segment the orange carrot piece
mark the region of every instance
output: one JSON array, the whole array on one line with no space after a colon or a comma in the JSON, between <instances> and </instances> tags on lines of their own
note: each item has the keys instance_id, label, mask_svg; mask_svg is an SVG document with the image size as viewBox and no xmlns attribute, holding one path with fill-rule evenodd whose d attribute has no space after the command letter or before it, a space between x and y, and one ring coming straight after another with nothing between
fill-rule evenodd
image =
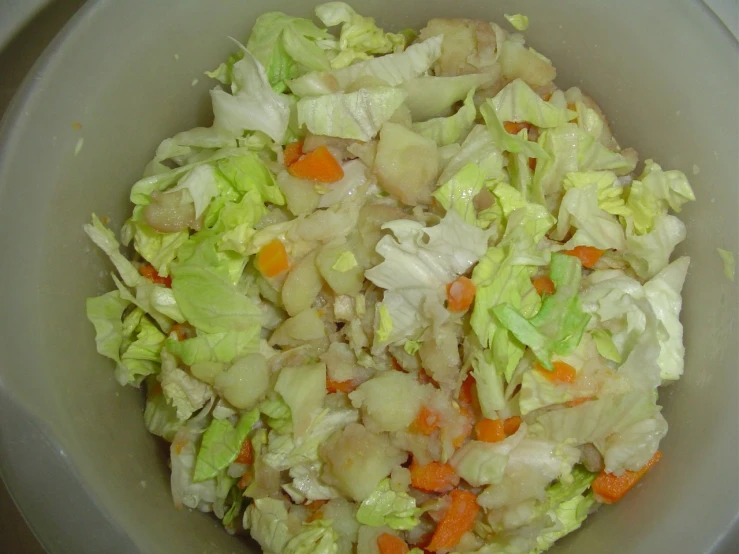
<instances>
[{"instance_id":1,"label":"orange carrot piece","mask_svg":"<svg viewBox=\"0 0 739 554\"><path fill-rule=\"evenodd\" d=\"M287 253L285 246L279 239L275 239L270 242L261 248L257 255L256 265L259 270L264 276L269 278L278 276L288 270L289 264Z\"/></svg>"},{"instance_id":2,"label":"orange carrot piece","mask_svg":"<svg viewBox=\"0 0 739 554\"><path fill-rule=\"evenodd\" d=\"M381 533L376 540L377 545L380 554L406 554L409 552L409 548L405 542L400 538L388 533Z\"/></svg>"},{"instance_id":3,"label":"orange carrot piece","mask_svg":"<svg viewBox=\"0 0 739 554\"><path fill-rule=\"evenodd\" d=\"M460 403L469 406L473 406L476 398L476 390L475 392L476 383L475 379L472 374L469 374L462 384L460 390L458 399Z\"/></svg>"},{"instance_id":4,"label":"orange carrot piece","mask_svg":"<svg viewBox=\"0 0 739 554\"><path fill-rule=\"evenodd\" d=\"M433 462L423 465L417 464L414 458L410 466L411 478L411 483L414 488L428 492L439 492L444 493L453 490L459 483L460 478L456 473L451 465L437 462Z\"/></svg>"},{"instance_id":5,"label":"orange carrot piece","mask_svg":"<svg viewBox=\"0 0 739 554\"><path fill-rule=\"evenodd\" d=\"M323 183L333 183L341 180L344 176L344 171L339 163L325 146L321 146L313 151L304 155L288 167L288 172L295 177L300 178L307 179Z\"/></svg>"},{"instance_id":6,"label":"orange carrot piece","mask_svg":"<svg viewBox=\"0 0 739 554\"><path fill-rule=\"evenodd\" d=\"M475 425L475 431L477 439L480 441L491 443L499 442L505 439L506 437L504 422L499 419L494 420L485 418Z\"/></svg>"},{"instance_id":7,"label":"orange carrot piece","mask_svg":"<svg viewBox=\"0 0 739 554\"><path fill-rule=\"evenodd\" d=\"M347 393L352 392L356 388L353 384L351 380L343 381L335 381L327 376L326 381L326 386L328 394L340 392Z\"/></svg>"},{"instance_id":8,"label":"orange carrot piece","mask_svg":"<svg viewBox=\"0 0 739 554\"><path fill-rule=\"evenodd\" d=\"M243 441L239 454L235 460L235 463L244 464L253 464L254 460L254 454L253 447L250 440L248 438Z\"/></svg>"},{"instance_id":9,"label":"orange carrot piece","mask_svg":"<svg viewBox=\"0 0 739 554\"><path fill-rule=\"evenodd\" d=\"M409 431L413 433L429 436L441 428L441 419L438 413L425 406L422 406L414 420L409 427Z\"/></svg>"},{"instance_id":10,"label":"orange carrot piece","mask_svg":"<svg viewBox=\"0 0 739 554\"><path fill-rule=\"evenodd\" d=\"M520 132L521 130L530 128L530 124L523 122L514 122L508 121L504 123L504 129L509 133L514 135Z\"/></svg>"},{"instance_id":11,"label":"orange carrot piece","mask_svg":"<svg viewBox=\"0 0 739 554\"><path fill-rule=\"evenodd\" d=\"M460 448L471 434L474 426L474 417L469 408L461 404L459 410L465 419L461 433L454 438L452 442L453 447L456 449Z\"/></svg>"},{"instance_id":12,"label":"orange carrot piece","mask_svg":"<svg viewBox=\"0 0 739 554\"><path fill-rule=\"evenodd\" d=\"M518 416L513 416L504 420L503 424L506 436L510 436L516 433L522 423L522 418Z\"/></svg>"},{"instance_id":13,"label":"orange carrot piece","mask_svg":"<svg viewBox=\"0 0 739 554\"><path fill-rule=\"evenodd\" d=\"M240 490L244 490L251 484L253 480L253 476L251 472L247 471L248 472L244 473L237 484L237 486Z\"/></svg>"},{"instance_id":14,"label":"orange carrot piece","mask_svg":"<svg viewBox=\"0 0 739 554\"><path fill-rule=\"evenodd\" d=\"M455 490L450 493L451 503L438 525L431 541L427 548L430 552L447 551L454 548L460 541L464 535L474 527L480 508L477 502L477 498L473 493L463 490Z\"/></svg>"},{"instance_id":15,"label":"orange carrot piece","mask_svg":"<svg viewBox=\"0 0 739 554\"><path fill-rule=\"evenodd\" d=\"M476 288L472 280L463 275L453 282L447 285L448 310L455 312L463 312L469 309L475 297Z\"/></svg>"},{"instance_id":16,"label":"orange carrot piece","mask_svg":"<svg viewBox=\"0 0 739 554\"><path fill-rule=\"evenodd\" d=\"M638 471L627 471L619 477L602 471L592 484L592 488L600 501L607 504L618 502L637 484L639 480L659 462L662 456L661 452L657 451L648 463Z\"/></svg>"},{"instance_id":17,"label":"orange carrot piece","mask_svg":"<svg viewBox=\"0 0 739 554\"><path fill-rule=\"evenodd\" d=\"M553 282L549 277L545 276L540 276L532 279L532 283L538 294L541 296L546 295L544 294L550 295L554 294L555 290L555 286Z\"/></svg>"},{"instance_id":18,"label":"orange carrot piece","mask_svg":"<svg viewBox=\"0 0 739 554\"><path fill-rule=\"evenodd\" d=\"M316 500L309 502L305 505L309 513L309 515L306 520L307 523L324 519L324 516L322 508L328 501L326 500Z\"/></svg>"},{"instance_id":19,"label":"orange carrot piece","mask_svg":"<svg viewBox=\"0 0 739 554\"><path fill-rule=\"evenodd\" d=\"M432 384L434 387L439 388L438 382L426 372L424 368L420 368L418 375L418 379L419 383L424 384Z\"/></svg>"},{"instance_id":20,"label":"orange carrot piece","mask_svg":"<svg viewBox=\"0 0 739 554\"><path fill-rule=\"evenodd\" d=\"M394 356L390 356L391 363L394 370L399 371L403 371L403 368Z\"/></svg>"},{"instance_id":21,"label":"orange carrot piece","mask_svg":"<svg viewBox=\"0 0 739 554\"><path fill-rule=\"evenodd\" d=\"M156 270L153 266L149 264L144 264L139 269L139 273L144 277L155 284L159 284L163 285L168 288L171 288L172 280L170 276L164 277L160 276Z\"/></svg>"},{"instance_id":22,"label":"orange carrot piece","mask_svg":"<svg viewBox=\"0 0 739 554\"><path fill-rule=\"evenodd\" d=\"M285 146L283 151L284 161L285 165L289 167L291 165L297 161L303 154L303 141L291 143Z\"/></svg>"},{"instance_id":23,"label":"orange carrot piece","mask_svg":"<svg viewBox=\"0 0 739 554\"><path fill-rule=\"evenodd\" d=\"M571 383L577 378L577 371L570 365L561 361L552 362L554 370L550 371L537 364L537 370L549 380L554 383Z\"/></svg>"},{"instance_id":24,"label":"orange carrot piece","mask_svg":"<svg viewBox=\"0 0 739 554\"><path fill-rule=\"evenodd\" d=\"M531 171L533 171L536 169L537 165L537 158L529 158L528 161L528 165Z\"/></svg>"},{"instance_id":25,"label":"orange carrot piece","mask_svg":"<svg viewBox=\"0 0 739 554\"><path fill-rule=\"evenodd\" d=\"M605 252L606 251L590 246L578 246L573 249L565 251L562 253L579 258L584 268L592 269Z\"/></svg>"}]
</instances>

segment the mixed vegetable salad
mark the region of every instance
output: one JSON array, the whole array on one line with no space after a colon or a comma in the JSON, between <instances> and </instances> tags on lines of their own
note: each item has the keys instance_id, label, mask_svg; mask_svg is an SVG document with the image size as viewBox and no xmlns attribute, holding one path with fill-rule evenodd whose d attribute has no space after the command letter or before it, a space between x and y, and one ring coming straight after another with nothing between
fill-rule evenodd
<instances>
[{"instance_id":1,"label":"mixed vegetable salad","mask_svg":"<svg viewBox=\"0 0 739 554\"><path fill-rule=\"evenodd\" d=\"M247 43L209 75L221 83L211 91L214 123L164 139L129 196L135 206L118 239L96 215L84 229L115 265L115 290L86 301L99 352L115 361L118 382L146 389L145 425L169 443L174 505L214 513L230 533L248 532L267 553L335 553L476 552L481 554L541 552L575 529L603 503L618 502L660 458L658 446L668 429L657 402L657 387L678 380L683 372L681 293L689 258L669 259L686 226L672 213L694 197L685 175L647 159L637 171L637 152L619 147L598 104L578 88L558 89L552 62L526 44L522 35L485 21L434 18L419 32L387 33L342 2L330 2L315 9L320 23L271 12L258 18ZM525 30L529 19L519 15L507 18L516 30Z\"/></svg>"}]
</instances>

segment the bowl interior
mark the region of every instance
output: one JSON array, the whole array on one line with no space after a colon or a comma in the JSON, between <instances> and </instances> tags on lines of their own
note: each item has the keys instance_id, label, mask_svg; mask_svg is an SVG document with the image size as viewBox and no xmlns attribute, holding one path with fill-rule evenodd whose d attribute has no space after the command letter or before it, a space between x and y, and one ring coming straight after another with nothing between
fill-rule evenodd
<instances>
[{"instance_id":1,"label":"bowl interior","mask_svg":"<svg viewBox=\"0 0 739 554\"><path fill-rule=\"evenodd\" d=\"M0 310L0 468L34 528L50 551L235 552L250 548L225 534L215 519L172 508L164 449L143 427L141 393L117 386L109 363L95 353L92 329L84 317L84 299L110 289L109 266L81 231L93 211L119 227L129 213L128 192L159 142L178 131L209 122L206 70L214 68L234 48L226 36L245 39L255 18L267 9L308 16L313 5L296 1L182 0L175 5L142 0L108 1L89 2L34 70L4 124L0 154L0 254L6 260ZM725 279L716 247L738 252L737 150L738 91L737 44L700 2L568 0L555 3L524 0L495 2L423 0L367 0L356 7L390 29L421 26L429 17L450 16L502 20L503 13L526 13L532 18L527 40L556 63L560 86L579 86L594 97L610 117L618 140L667 167L681 169L689 175L699 201L684 209L689 237L680 249L693 260L684 295L686 369L685 378L662 394L671 430L662 446L665 458L647 481L617 506L607 508L555 551L616 553L719 552L737 515L736 469L739 465L737 437L737 285Z\"/></svg>"}]
</instances>

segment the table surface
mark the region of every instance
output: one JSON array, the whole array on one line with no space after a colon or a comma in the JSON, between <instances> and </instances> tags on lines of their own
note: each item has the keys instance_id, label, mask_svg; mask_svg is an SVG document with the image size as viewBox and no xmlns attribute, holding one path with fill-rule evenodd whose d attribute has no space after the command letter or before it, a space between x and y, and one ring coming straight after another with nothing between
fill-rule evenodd
<instances>
[{"instance_id":1,"label":"table surface","mask_svg":"<svg viewBox=\"0 0 739 554\"><path fill-rule=\"evenodd\" d=\"M85 0L65 0L61 2L53 2L45 8L14 38L0 54L0 74L4 77L0 83L0 116L4 113L19 85L35 61L61 28L85 2ZM37 541L16 508L5 486L0 479L0 551L27 554L45 554L45 550ZM739 36L739 2L735 0L706 0L706 2L724 22L735 36ZM7 7L14 8L13 2L6 6L0 6L0 19L3 19L1 11Z\"/></svg>"}]
</instances>

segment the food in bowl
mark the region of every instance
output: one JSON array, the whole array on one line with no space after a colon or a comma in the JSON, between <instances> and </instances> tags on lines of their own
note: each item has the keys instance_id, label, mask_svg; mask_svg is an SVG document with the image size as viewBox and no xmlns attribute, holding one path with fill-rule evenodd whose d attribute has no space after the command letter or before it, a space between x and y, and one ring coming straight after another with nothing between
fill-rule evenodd
<instances>
[{"instance_id":1,"label":"food in bowl","mask_svg":"<svg viewBox=\"0 0 739 554\"><path fill-rule=\"evenodd\" d=\"M86 301L99 352L115 361L118 382L146 388L145 425L169 443L174 505L214 513L231 533L247 531L268 552L541 552L578 527L600 504L618 502L661 457L658 447L668 428L657 403L657 387L678 380L683 371L681 291L690 260L669 258L686 231L673 212L695 197L684 174L646 160L639 171L637 152L619 147L599 106L578 88L558 89L552 62L526 45L522 35L485 21L433 19L419 32L386 33L344 3L332 2L315 9L321 24L275 12L259 17L247 43L209 75L222 83L211 92L215 123L164 139L130 193L134 208L118 239L97 216L84 230L115 264L115 290ZM525 16L509 17L516 31L528 26Z\"/></svg>"}]
</instances>

